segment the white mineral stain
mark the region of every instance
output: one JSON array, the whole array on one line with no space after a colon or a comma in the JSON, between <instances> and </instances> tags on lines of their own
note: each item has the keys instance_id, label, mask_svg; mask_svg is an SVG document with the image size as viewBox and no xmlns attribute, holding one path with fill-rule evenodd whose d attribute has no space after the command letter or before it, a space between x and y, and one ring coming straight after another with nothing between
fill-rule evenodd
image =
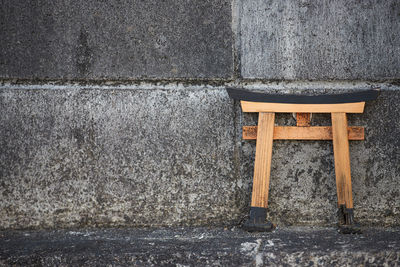
<instances>
[{"instance_id":1,"label":"white mineral stain","mask_svg":"<svg viewBox=\"0 0 400 267\"><path fill-rule=\"evenodd\" d=\"M267 240L267 244L265 245L268 247L270 247L274 246L274 242L273 244L272 240Z\"/></svg>"},{"instance_id":2,"label":"white mineral stain","mask_svg":"<svg viewBox=\"0 0 400 267\"><path fill-rule=\"evenodd\" d=\"M248 256L252 256L256 255L260 247L262 239L257 239L256 242L247 242L241 243L241 246L240 251Z\"/></svg>"},{"instance_id":3,"label":"white mineral stain","mask_svg":"<svg viewBox=\"0 0 400 267\"><path fill-rule=\"evenodd\" d=\"M255 258L255 261L256 267L264 265L263 264L263 255L262 253L258 253Z\"/></svg>"}]
</instances>

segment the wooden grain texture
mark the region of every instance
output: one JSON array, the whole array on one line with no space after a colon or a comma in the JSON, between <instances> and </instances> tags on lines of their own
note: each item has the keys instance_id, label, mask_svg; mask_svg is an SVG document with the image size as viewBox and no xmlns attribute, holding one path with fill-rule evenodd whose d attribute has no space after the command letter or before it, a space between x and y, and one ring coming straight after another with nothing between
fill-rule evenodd
<instances>
[{"instance_id":1,"label":"wooden grain texture","mask_svg":"<svg viewBox=\"0 0 400 267\"><path fill-rule=\"evenodd\" d=\"M309 127L311 122L311 113L296 113L296 122L297 126L302 127Z\"/></svg>"},{"instance_id":2,"label":"wooden grain texture","mask_svg":"<svg viewBox=\"0 0 400 267\"><path fill-rule=\"evenodd\" d=\"M285 126L275 126L274 131L273 139L276 140L333 140L332 127L330 126L319 126L307 127ZM364 127L354 126L347 128L349 140L364 140ZM243 126L242 136L244 140L252 140L257 139L257 126Z\"/></svg>"},{"instance_id":3,"label":"wooden grain texture","mask_svg":"<svg viewBox=\"0 0 400 267\"><path fill-rule=\"evenodd\" d=\"M332 113L331 117L332 119L333 144L334 152L335 170L337 190L338 200L338 205L345 204L346 208L353 208L351 177L350 162L349 147L347 127L347 117L345 113Z\"/></svg>"},{"instance_id":4,"label":"wooden grain texture","mask_svg":"<svg viewBox=\"0 0 400 267\"><path fill-rule=\"evenodd\" d=\"M334 112L351 113L363 113L365 102L350 103L330 104L298 104L276 103L254 102L245 101L241 101L242 111L245 112L267 112L290 113L296 112L303 113L330 113Z\"/></svg>"},{"instance_id":5,"label":"wooden grain texture","mask_svg":"<svg viewBox=\"0 0 400 267\"><path fill-rule=\"evenodd\" d=\"M268 204L268 196L270 176L271 164L272 153L273 139L274 125L275 113L266 113L260 112L259 115L257 136L255 162L254 168L254 172L251 207L260 207L267 208Z\"/></svg>"}]
</instances>

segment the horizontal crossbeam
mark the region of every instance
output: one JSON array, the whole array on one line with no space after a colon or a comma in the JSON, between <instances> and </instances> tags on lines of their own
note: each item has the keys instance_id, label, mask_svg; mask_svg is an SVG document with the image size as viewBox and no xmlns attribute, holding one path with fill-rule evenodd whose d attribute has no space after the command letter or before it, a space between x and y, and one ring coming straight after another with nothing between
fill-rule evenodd
<instances>
[{"instance_id":1,"label":"horizontal crossbeam","mask_svg":"<svg viewBox=\"0 0 400 267\"><path fill-rule=\"evenodd\" d=\"M241 101L242 112L265 112L288 113L333 113L337 112L344 113L363 113L364 109L365 102L348 103L330 104L299 104L277 103L255 102Z\"/></svg>"},{"instance_id":2,"label":"horizontal crossbeam","mask_svg":"<svg viewBox=\"0 0 400 267\"><path fill-rule=\"evenodd\" d=\"M332 127L330 126L319 126L307 127L285 126L275 126L274 129L273 139L276 140L333 140ZM354 126L347 128L348 132L348 136L349 140L364 140L364 127ZM252 140L257 139L257 126L243 126L243 140Z\"/></svg>"}]
</instances>

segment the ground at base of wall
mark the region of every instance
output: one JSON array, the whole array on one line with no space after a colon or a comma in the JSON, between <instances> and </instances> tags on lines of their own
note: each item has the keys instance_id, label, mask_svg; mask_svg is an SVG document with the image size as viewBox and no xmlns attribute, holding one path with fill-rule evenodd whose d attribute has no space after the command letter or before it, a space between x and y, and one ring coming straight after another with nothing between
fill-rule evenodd
<instances>
[{"instance_id":1,"label":"ground at base of wall","mask_svg":"<svg viewBox=\"0 0 400 267\"><path fill-rule=\"evenodd\" d=\"M373 228L363 229L363 233L358 235L342 235L334 228L289 227L291 228L279 228L270 233L249 233L237 228L193 228L93 229L22 231L0 231L0 265L29 265L52 266L59 265L88 266L107 265L152 266L260 266L283 265L316 266L327 265L331 266L360 265L376 266L395 265L400 262L400 228L390 229L379 229Z\"/></svg>"}]
</instances>

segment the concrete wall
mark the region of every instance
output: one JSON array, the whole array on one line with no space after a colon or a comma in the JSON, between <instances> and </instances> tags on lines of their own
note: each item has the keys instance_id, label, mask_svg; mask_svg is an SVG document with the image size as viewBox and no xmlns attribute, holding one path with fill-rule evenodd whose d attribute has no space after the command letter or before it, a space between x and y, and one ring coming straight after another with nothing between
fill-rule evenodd
<instances>
[{"instance_id":1,"label":"concrete wall","mask_svg":"<svg viewBox=\"0 0 400 267\"><path fill-rule=\"evenodd\" d=\"M382 92L378 100L368 103L364 114L349 116L350 125L366 126L366 140L350 142L355 218L362 223L389 226L400 225L400 123L400 85L400 5L398 1L240 1L59 1L37 1L30 3L22 1L5 1L0 8L0 79L0 225L0 229L62 227L189 225L227 225L240 223L248 214L254 159L255 141L241 141L241 126L257 124L256 114L243 114L238 103L230 99L224 89L228 86L271 92L314 94L381 87ZM274 143L269 217L275 222L284 224L330 225L336 223L336 196L332 142L278 141ZM329 116L314 114L312 123L316 125L330 125ZM277 114L277 123L284 125L296 124L291 115Z\"/></svg>"},{"instance_id":2,"label":"concrete wall","mask_svg":"<svg viewBox=\"0 0 400 267\"><path fill-rule=\"evenodd\" d=\"M0 75L5 78L35 79L110 79L163 78L229 78L232 73L232 53L231 8L229 1L197 1L193 0L161 1L154 0L148 1L84 1L44 0L38 1L4 0L0 8L1 40Z\"/></svg>"},{"instance_id":3,"label":"concrete wall","mask_svg":"<svg viewBox=\"0 0 400 267\"><path fill-rule=\"evenodd\" d=\"M18 225L35 226L59 226L124 224L145 225L193 223L201 224L231 221L238 216L243 200L243 187L235 166L234 120L235 110L223 90L193 88L175 89L121 90L117 88L103 89L91 89L71 88L60 90L23 90L17 89L2 90L1 98L2 114L1 120L2 151L1 155L2 185L0 192L2 196L0 216L3 227L13 227Z\"/></svg>"},{"instance_id":4,"label":"concrete wall","mask_svg":"<svg viewBox=\"0 0 400 267\"><path fill-rule=\"evenodd\" d=\"M314 1L310 0L296 1L285 0L281 1L272 1L257 0L255 1L239 1L240 29L241 73L245 78L278 79L289 79L324 80L331 79L366 80L397 79L400 75L400 24L399 20L400 12L400 1L385 1L369 0L365 1L331 0Z\"/></svg>"}]
</instances>

